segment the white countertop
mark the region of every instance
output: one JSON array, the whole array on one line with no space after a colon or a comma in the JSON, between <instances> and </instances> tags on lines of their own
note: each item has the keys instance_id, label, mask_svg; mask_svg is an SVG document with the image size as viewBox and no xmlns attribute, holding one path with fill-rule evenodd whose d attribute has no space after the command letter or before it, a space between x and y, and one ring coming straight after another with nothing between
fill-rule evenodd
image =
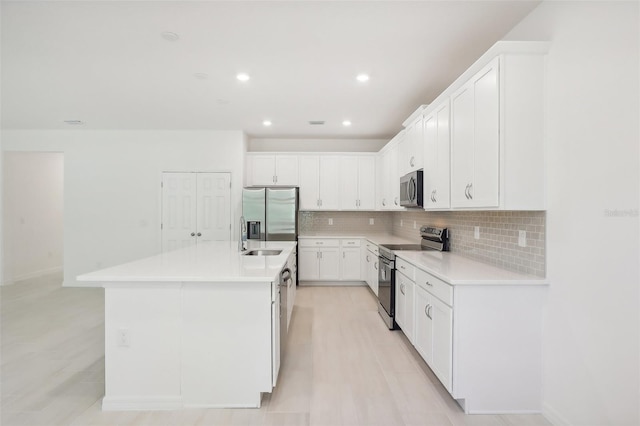
<instances>
[{"instance_id":1,"label":"white countertop","mask_svg":"<svg viewBox=\"0 0 640 426\"><path fill-rule=\"evenodd\" d=\"M394 235L385 233L358 234L330 233L323 232L321 233L307 233L298 237L299 239L312 238L322 238L345 239L357 238L366 239L377 245L386 244L419 244L421 239L412 240Z\"/></svg>"},{"instance_id":2,"label":"white countertop","mask_svg":"<svg viewBox=\"0 0 640 426\"><path fill-rule=\"evenodd\" d=\"M468 258L454 253L433 251L396 251L396 256L401 258L421 269L452 285L547 285L549 281L545 278L514 272Z\"/></svg>"},{"instance_id":3,"label":"white countertop","mask_svg":"<svg viewBox=\"0 0 640 426\"><path fill-rule=\"evenodd\" d=\"M101 287L105 284L123 282L271 282L276 278L286 263L287 259L296 246L296 242L272 242L248 241L248 249L266 248L271 249L281 249L283 253L273 256L244 256L238 250L238 241L212 241L185 248L172 251L78 276L76 286L89 287Z\"/></svg>"}]
</instances>

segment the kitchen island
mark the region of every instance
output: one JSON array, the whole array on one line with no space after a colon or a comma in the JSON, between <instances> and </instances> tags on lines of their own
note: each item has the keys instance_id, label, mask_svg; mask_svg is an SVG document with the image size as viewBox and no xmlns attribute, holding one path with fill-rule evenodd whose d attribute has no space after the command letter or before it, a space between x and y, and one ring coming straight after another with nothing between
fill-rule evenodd
<instances>
[{"instance_id":1,"label":"kitchen island","mask_svg":"<svg viewBox=\"0 0 640 426\"><path fill-rule=\"evenodd\" d=\"M103 287L105 291L105 396L102 404L103 410L142 410L179 409L185 407L260 407L261 392L271 392L276 383L279 366L280 313L279 286L281 274L295 250L296 242L251 242L250 249L282 250L278 255L243 255L238 248L238 242L209 242L78 276L79 287Z\"/></svg>"}]
</instances>

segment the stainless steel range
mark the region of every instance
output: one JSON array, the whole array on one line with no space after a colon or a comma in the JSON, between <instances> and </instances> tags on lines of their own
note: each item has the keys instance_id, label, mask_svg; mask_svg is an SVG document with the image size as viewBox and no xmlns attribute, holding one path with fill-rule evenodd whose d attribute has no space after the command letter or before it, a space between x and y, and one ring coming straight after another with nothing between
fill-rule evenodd
<instances>
[{"instance_id":1,"label":"stainless steel range","mask_svg":"<svg viewBox=\"0 0 640 426\"><path fill-rule=\"evenodd\" d=\"M389 329L394 329L398 328L394 320L395 314L395 251L409 250L416 251L426 250L449 251L449 237L447 228L440 228L432 226L422 226L420 230L422 239L420 244L384 244L379 246L379 269L378 276L379 280L378 295L378 312Z\"/></svg>"}]
</instances>

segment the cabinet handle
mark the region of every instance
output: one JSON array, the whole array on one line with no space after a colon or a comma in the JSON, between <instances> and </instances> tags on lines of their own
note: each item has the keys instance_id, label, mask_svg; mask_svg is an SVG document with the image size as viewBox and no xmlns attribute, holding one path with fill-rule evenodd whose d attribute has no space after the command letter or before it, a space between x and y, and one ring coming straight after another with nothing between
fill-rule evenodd
<instances>
[{"instance_id":1,"label":"cabinet handle","mask_svg":"<svg viewBox=\"0 0 640 426\"><path fill-rule=\"evenodd\" d=\"M384 198L382 201L382 206L386 206L386 201Z\"/></svg>"},{"instance_id":2,"label":"cabinet handle","mask_svg":"<svg viewBox=\"0 0 640 426\"><path fill-rule=\"evenodd\" d=\"M366 257L366 261L369 262L370 262L370 258L368 254Z\"/></svg>"},{"instance_id":3,"label":"cabinet handle","mask_svg":"<svg viewBox=\"0 0 640 426\"><path fill-rule=\"evenodd\" d=\"M345 252L343 252L343 260L345 257Z\"/></svg>"},{"instance_id":4,"label":"cabinet handle","mask_svg":"<svg viewBox=\"0 0 640 426\"><path fill-rule=\"evenodd\" d=\"M397 207L398 203L398 197L395 197L394 199L394 203Z\"/></svg>"},{"instance_id":5,"label":"cabinet handle","mask_svg":"<svg viewBox=\"0 0 640 426\"><path fill-rule=\"evenodd\" d=\"M202 235L199 231L196 235L199 237L202 236Z\"/></svg>"},{"instance_id":6,"label":"cabinet handle","mask_svg":"<svg viewBox=\"0 0 640 426\"><path fill-rule=\"evenodd\" d=\"M405 294L405 285L403 284L401 284L400 289L401 292L404 296Z\"/></svg>"},{"instance_id":7,"label":"cabinet handle","mask_svg":"<svg viewBox=\"0 0 640 426\"><path fill-rule=\"evenodd\" d=\"M472 183L470 183L469 186L469 192L468 190L469 195L469 199L471 199L472 201L473 197L471 190L472 192Z\"/></svg>"},{"instance_id":8,"label":"cabinet handle","mask_svg":"<svg viewBox=\"0 0 640 426\"><path fill-rule=\"evenodd\" d=\"M316 245L321 245L324 243L322 241L318 241L317 240Z\"/></svg>"},{"instance_id":9,"label":"cabinet handle","mask_svg":"<svg viewBox=\"0 0 640 426\"><path fill-rule=\"evenodd\" d=\"M426 281L426 285L430 286L434 286L428 281Z\"/></svg>"},{"instance_id":10,"label":"cabinet handle","mask_svg":"<svg viewBox=\"0 0 640 426\"><path fill-rule=\"evenodd\" d=\"M319 252L320 258L321 260L323 257L323 253L321 252Z\"/></svg>"},{"instance_id":11,"label":"cabinet handle","mask_svg":"<svg viewBox=\"0 0 640 426\"><path fill-rule=\"evenodd\" d=\"M429 305L427 305L429 304L425 305L424 311L426 316L429 318L430 318L429 316L428 309Z\"/></svg>"},{"instance_id":12,"label":"cabinet handle","mask_svg":"<svg viewBox=\"0 0 640 426\"><path fill-rule=\"evenodd\" d=\"M433 193L434 201L435 202L437 202L437 189L434 189Z\"/></svg>"},{"instance_id":13,"label":"cabinet handle","mask_svg":"<svg viewBox=\"0 0 640 426\"><path fill-rule=\"evenodd\" d=\"M191 232L191 234L190 234L192 237L196 235L195 232Z\"/></svg>"},{"instance_id":14,"label":"cabinet handle","mask_svg":"<svg viewBox=\"0 0 640 426\"><path fill-rule=\"evenodd\" d=\"M377 264L377 262L374 262L374 268L377 270L378 269Z\"/></svg>"},{"instance_id":15,"label":"cabinet handle","mask_svg":"<svg viewBox=\"0 0 640 426\"><path fill-rule=\"evenodd\" d=\"M322 199L319 200L319 205L322 206Z\"/></svg>"},{"instance_id":16,"label":"cabinet handle","mask_svg":"<svg viewBox=\"0 0 640 426\"><path fill-rule=\"evenodd\" d=\"M469 184L467 184L465 188L465 196L468 200L469 198L469 194L468 192L469 188Z\"/></svg>"},{"instance_id":17,"label":"cabinet handle","mask_svg":"<svg viewBox=\"0 0 640 426\"><path fill-rule=\"evenodd\" d=\"M432 307L434 306L430 305L429 306L428 313L429 313L429 317L430 319L434 318L432 316Z\"/></svg>"},{"instance_id":18,"label":"cabinet handle","mask_svg":"<svg viewBox=\"0 0 640 426\"><path fill-rule=\"evenodd\" d=\"M402 266L401 264L400 268L404 270L405 269L406 269L403 264Z\"/></svg>"},{"instance_id":19,"label":"cabinet handle","mask_svg":"<svg viewBox=\"0 0 640 426\"><path fill-rule=\"evenodd\" d=\"M412 156L410 160L410 166L413 167L414 167L415 161L414 163L414 158L416 157Z\"/></svg>"}]
</instances>

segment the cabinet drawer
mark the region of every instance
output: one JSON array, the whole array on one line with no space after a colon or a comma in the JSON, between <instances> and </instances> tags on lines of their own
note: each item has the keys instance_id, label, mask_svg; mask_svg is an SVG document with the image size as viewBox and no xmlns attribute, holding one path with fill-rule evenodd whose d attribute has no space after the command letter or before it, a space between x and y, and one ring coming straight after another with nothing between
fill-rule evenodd
<instances>
[{"instance_id":1,"label":"cabinet drawer","mask_svg":"<svg viewBox=\"0 0 640 426\"><path fill-rule=\"evenodd\" d=\"M359 239L342 239L341 242L342 247L360 247L361 243L361 240Z\"/></svg>"},{"instance_id":2,"label":"cabinet drawer","mask_svg":"<svg viewBox=\"0 0 640 426\"><path fill-rule=\"evenodd\" d=\"M366 248L376 256L378 256L379 255L378 246L368 241L366 243Z\"/></svg>"},{"instance_id":3,"label":"cabinet drawer","mask_svg":"<svg viewBox=\"0 0 640 426\"><path fill-rule=\"evenodd\" d=\"M323 238L313 239L308 239L299 239L298 243L300 247L339 247L340 239Z\"/></svg>"},{"instance_id":4,"label":"cabinet drawer","mask_svg":"<svg viewBox=\"0 0 640 426\"><path fill-rule=\"evenodd\" d=\"M416 277L415 273L416 269L414 266L402 259L398 257L396 257L396 270L399 271L407 277L411 279L413 281L415 281Z\"/></svg>"},{"instance_id":5,"label":"cabinet drawer","mask_svg":"<svg viewBox=\"0 0 640 426\"><path fill-rule=\"evenodd\" d=\"M453 287L436 277L420 269L416 269L416 276L415 283L448 305L453 306Z\"/></svg>"}]
</instances>

